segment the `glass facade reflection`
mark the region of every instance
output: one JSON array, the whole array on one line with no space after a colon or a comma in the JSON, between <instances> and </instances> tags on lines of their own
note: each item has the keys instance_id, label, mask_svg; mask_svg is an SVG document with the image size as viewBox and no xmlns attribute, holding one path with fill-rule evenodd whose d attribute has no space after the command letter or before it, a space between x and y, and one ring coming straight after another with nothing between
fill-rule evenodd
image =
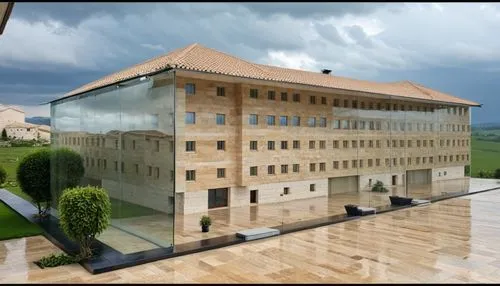
<instances>
[{"instance_id":1,"label":"glass facade reflection","mask_svg":"<svg viewBox=\"0 0 500 286\"><path fill-rule=\"evenodd\" d=\"M51 105L52 148L66 147L78 152L83 158L85 173L80 185L90 185L102 187L108 192L112 203L112 225L98 239L119 251L126 254L162 247L171 247L174 242L174 182L175 176L174 147L174 79L173 74L165 73L150 78L135 80L56 102ZM57 176L52 177L53 206L57 208L57 199L61 192ZM65 171L55 169L53 175ZM58 164L52 164L56 169Z\"/></svg>"}]
</instances>

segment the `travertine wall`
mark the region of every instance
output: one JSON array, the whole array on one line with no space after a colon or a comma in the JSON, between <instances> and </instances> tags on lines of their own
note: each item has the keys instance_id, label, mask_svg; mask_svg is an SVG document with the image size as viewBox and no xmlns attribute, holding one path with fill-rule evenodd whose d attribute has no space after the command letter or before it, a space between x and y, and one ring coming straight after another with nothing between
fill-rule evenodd
<instances>
[{"instance_id":1,"label":"travertine wall","mask_svg":"<svg viewBox=\"0 0 500 286\"><path fill-rule=\"evenodd\" d=\"M445 180L452 179L460 178L464 177L465 173L465 166L454 166L452 167L447 167L437 168L433 169L432 176L432 180L435 181Z\"/></svg>"},{"instance_id":2,"label":"travertine wall","mask_svg":"<svg viewBox=\"0 0 500 286\"><path fill-rule=\"evenodd\" d=\"M12 109L5 109L1 111L0 112L0 133L5 127L5 126L9 124L18 122L19 123L24 123L25 121L25 113ZM0 108L2 108L1 104Z\"/></svg>"}]
</instances>

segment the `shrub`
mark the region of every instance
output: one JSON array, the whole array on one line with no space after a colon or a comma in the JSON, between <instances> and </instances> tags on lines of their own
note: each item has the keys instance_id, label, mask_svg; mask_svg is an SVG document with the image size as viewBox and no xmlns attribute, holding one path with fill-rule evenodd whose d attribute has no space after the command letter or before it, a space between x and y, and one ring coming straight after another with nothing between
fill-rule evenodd
<instances>
[{"instance_id":1,"label":"shrub","mask_svg":"<svg viewBox=\"0 0 500 286\"><path fill-rule=\"evenodd\" d=\"M6 182L7 176L6 170L0 165L0 185L2 185Z\"/></svg>"},{"instance_id":2,"label":"shrub","mask_svg":"<svg viewBox=\"0 0 500 286\"><path fill-rule=\"evenodd\" d=\"M478 177L481 178L493 178L493 173L491 171L485 170L480 170L478 173Z\"/></svg>"},{"instance_id":3,"label":"shrub","mask_svg":"<svg viewBox=\"0 0 500 286\"><path fill-rule=\"evenodd\" d=\"M38 261L38 265L42 268L50 267L54 267L76 263L80 261L80 257L76 256L77 257L70 256L64 253L63 253L59 255L52 254L48 256L43 257Z\"/></svg>"},{"instance_id":4,"label":"shrub","mask_svg":"<svg viewBox=\"0 0 500 286\"><path fill-rule=\"evenodd\" d=\"M374 184L372 188L372 192L387 192L390 191L386 188L384 186L383 182L382 182L378 180L377 180L375 184Z\"/></svg>"},{"instance_id":5,"label":"shrub","mask_svg":"<svg viewBox=\"0 0 500 286\"><path fill-rule=\"evenodd\" d=\"M208 216L205 215L201 217L200 222L200 226L210 226L211 224L211 218Z\"/></svg>"},{"instance_id":6,"label":"shrub","mask_svg":"<svg viewBox=\"0 0 500 286\"><path fill-rule=\"evenodd\" d=\"M89 187L80 187L64 190L59 202L58 208L60 215L60 224L65 234L71 239L80 244L80 254L82 258L88 258L92 256L91 244L97 235L101 233L106 229L110 222L111 212L111 205L109 197L104 189L95 187L87 186Z\"/></svg>"},{"instance_id":7,"label":"shrub","mask_svg":"<svg viewBox=\"0 0 500 286\"><path fill-rule=\"evenodd\" d=\"M500 168L499 168L495 170L494 173L493 177L497 179L500 179Z\"/></svg>"},{"instance_id":8,"label":"shrub","mask_svg":"<svg viewBox=\"0 0 500 286\"><path fill-rule=\"evenodd\" d=\"M51 195L50 186L50 150L39 150L25 156L18 165L17 172L17 179L23 192L31 197L38 207L38 214L41 218L45 216L50 208ZM46 203L45 208L41 208L44 201Z\"/></svg>"},{"instance_id":9,"label":"shrub","mask_svg":"<svg viewBox=\"0 0 500 286\"><path fill-rule=\"evenodd\" d=\"M1 136L1 140L6 141L8 140L8 136L7 135L5 127L2 131Z\"/></svg>"},{"instance_id":10,"label":"shrub","mask_svg":"<svg viewBox=\"0 0 500 286\"><path fill-rule=\"evenodd\" d=\"M73 188L79 185L80 181L83 176L85 171L82 157L76 152L70 149L66 148L60 148L58 149L52 150L51 161L51 168L53 180L53 188L56 198L60 197L62 191L69 188Z\"/></svg>"},{"instance_id":11,"label":"shrub","mask_svg":"<svg viewBox=\"0 0 500 286\"><path fill-rule=\"evenodd\" d=\"M464 170L465 176L469 176L471 175L470 170L470 165L466 165Z\"/></svg>"}]
</instances>

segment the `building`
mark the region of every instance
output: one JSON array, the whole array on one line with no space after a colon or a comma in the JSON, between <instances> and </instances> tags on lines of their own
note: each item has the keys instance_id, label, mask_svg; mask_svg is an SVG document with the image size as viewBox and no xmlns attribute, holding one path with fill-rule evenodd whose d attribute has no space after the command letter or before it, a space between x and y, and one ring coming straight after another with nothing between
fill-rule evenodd
<instances>
[{"instance_id":1,"label":"building","mask_svg":"<svg viewBox=\"0 0 500 286\"><path fill-rule=\"evenodd\" d=\"M331 196L337 193L365 191L379 179L385 184L403 188L464 177L464 167L470 164L470 130L471 108L480 104L449 95L409 81L382 83L345 78L329 74L328 70L313 72L255 64L197 44L193 44L105 77L74 90L51 103L52 147L70 147L92 160L86 166L85 181L108 187L112 197L170 214L201 213L213 208L243 206ZM107 174L91 167L108 155L114 173ZM115 137L98 146L81 145L90 136ZM154 133L165 140L152 144L149 133ZM145 147L139 150L130 149L131 140ZM157 180L150 180L151 173L157 166ZM135 229L126 229L131 234Z\"/></svg>"},{"instance_id":2,"label":"building","mask_svg":"<svg viewBox=\"0 0 500 286\"><path fill-rule=\"evenodd\" d=\"M14 4L14 2L4 2L0 3L0 35L2 35L4 31L11 14Z\"/></svg>"},{"instance_id":3,"label":"building","mask_svg":"<svg viewBox=\"0 0 500 286\"><path fill-rule=\"evenodd\" d=\"M19 122L15 122L9 124L5 126L6 133L8 138L12 139L31 140L36 140L50 142L50 127L43 125L38 125L27 123Z\"/></svg>"},{"instance_id":4,"label":"building","mask_svg":"<svg viewBox=\"0 0 500 286\"><path fill-rule=\"evenodd\" d=\"M0 104L0 130L2 130L8 125L14 123L24 123L25 121L25 115L24 111L20 108L15 106L8 106Z\"/></svg>"}]
</instances>

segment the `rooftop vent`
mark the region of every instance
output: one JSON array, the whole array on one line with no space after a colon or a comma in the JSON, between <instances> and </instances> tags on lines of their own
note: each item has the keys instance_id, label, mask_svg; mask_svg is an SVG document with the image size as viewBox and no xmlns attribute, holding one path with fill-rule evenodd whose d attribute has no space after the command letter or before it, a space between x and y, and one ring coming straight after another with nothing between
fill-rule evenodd
<instances>
[{"instance_id":1,"label":"rooftop vent","mask_svg":"<svg viewBox=\"0 0 500 286\"><path fill-rule=\"evenodd\" d=\"M330 74L331 72L331 70L327 69L323 69L320 71L324 74Z\"/></svg>"}]
</instances>

